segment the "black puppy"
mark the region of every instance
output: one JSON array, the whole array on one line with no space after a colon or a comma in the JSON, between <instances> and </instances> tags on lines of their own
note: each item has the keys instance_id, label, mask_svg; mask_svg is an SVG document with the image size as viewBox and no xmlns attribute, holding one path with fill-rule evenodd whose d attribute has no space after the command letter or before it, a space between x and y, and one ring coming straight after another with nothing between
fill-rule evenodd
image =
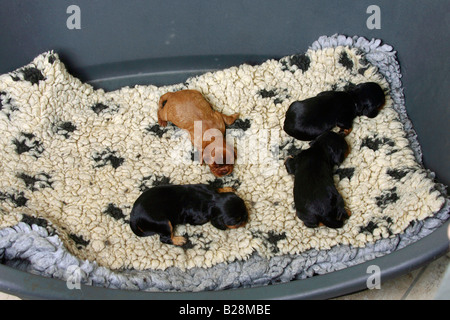
<instances>
[{"instance_id":1,"label":"black puppy","mask_svg":"<svg viewBox=\"0 0 450 320\"><path fill-rule=\"evenodd\" d=\"M293 102L287 110L284 125L284 131L291 136L297 139L307 141L312 140L324 132L329 130L337 126L344 130L347 135L350 131L354 117L363 115L372 118L378 114L379 110L385 103L385 95L381 87L378 84L371 82L360 84L349 90L341 92L337 91L326 91L319 94L315 97L309 98L305 100Z\"/></svg>"},{"instance_id":2,"label":"black puppy","mask_svg":"<svg viewBox=\"0 0 450 320\"><path fill-rule=\"evenodd\" d=\"M187 240L181 236L174 236L173 232L176 225L188 223L194 225L199 225L204 224L209 221L217 228L224 230L228 228L237 228L244 225L247 221L248 217L247 209L243 200L233 193L231 188L223 188L216 191L207 185L201 184L194 184L190 185L164 185L155 187L145 191L135 202L131 212L130 225L133 232L137 235L142 237L160 234L160 242L182 246Z\"/></svg>"},{"instance_id":3,"label":"black puppy","mask_svg":"<svg viewBox=\"0 0 450 320\"><path fill-rule=\"evenodd\" d=\"M304 223L308 227L314 228L320 225L320 222L328 227L335 228L339 228L343 226L344 220L348 218L349 214L344 207L344 200L335 187L333 177L333 167L342 163L348 153L348 146L344 138L339 134L332 132L326 132L312 142L310 148L302 151L293 158L289 158L284 162L288 173L295 175L294 190L294 198L297 215Z\"/></svg>"}]
</instances>

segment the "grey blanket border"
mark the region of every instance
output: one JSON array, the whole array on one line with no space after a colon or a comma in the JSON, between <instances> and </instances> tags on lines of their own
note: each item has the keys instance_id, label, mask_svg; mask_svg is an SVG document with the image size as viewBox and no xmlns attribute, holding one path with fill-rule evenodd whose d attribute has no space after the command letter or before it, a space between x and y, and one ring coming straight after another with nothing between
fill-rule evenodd
<instances>
[{"instance_id":1,"label":"grey blanket border","mask_svg":"<svg viewBox=\"0 0 450 320\"><path fill-rule=\"evenodd\" d=\"M444 185L438 183L436 187L446 199L444 206L433 216L421 221L414 221L403 233L391 238L379 240L368 244L363 248L357 248L347 245L340 245L327 250L309 250L301 254L277 256L267 260L255 253L246 260L219 264L209 268L194 268L184 271L174 267L163 270L148 270L142 271L132 270L112 271L93 262L80 260L67 251L58 236L45 228L37 225L21 222L13 227L0 229L0 263L31 273L87 285L118 289L141 290L152 292L192 292L210 290L221 290L235 288L246 288L306 278L339 270L383 256L417 241L431 233L448 219L450 214L450 201ZM322 36L309 47L316 50L340 46L347 46L359 49L370 63L376 66L389 83L391 96L394 102L394 108L398 113L417 160L422 165L422 152L415 132L406 112L401 81L400 67L396 59L396 53L392 47L377 39L368 40L359 36L350 37L336 34L332 36ZM428 176L434 180L434 174L428 170Z\"/></svg>"}]
</instances>

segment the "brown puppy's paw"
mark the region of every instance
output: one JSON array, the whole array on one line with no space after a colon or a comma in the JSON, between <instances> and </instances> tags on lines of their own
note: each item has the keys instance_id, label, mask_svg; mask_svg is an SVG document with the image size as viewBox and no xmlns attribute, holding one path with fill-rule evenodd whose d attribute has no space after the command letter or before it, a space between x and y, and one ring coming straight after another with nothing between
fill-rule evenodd
<instances>
[{"instance_id":1,"label":"brown puppy's paw","mask_svg":"<svg viewBox=\"0 0 450 320\"><path fill-rule=\"evenodd\" d=\"M226 125L230 125L234 123L239 117L240 113L236 113L231 115L227 115L220 113Z\"/></svg>"},{"instance_id":2,"label":"brown puppy's paw","mask_svg":"<svg viewBox=\"0 0 450 320\"><path fill-rule=\"evenodd\" d=\"M167 125L167 121L162 120L158 118L158 124L162 127L166 127Z\"/></svg>"}]
</instances>

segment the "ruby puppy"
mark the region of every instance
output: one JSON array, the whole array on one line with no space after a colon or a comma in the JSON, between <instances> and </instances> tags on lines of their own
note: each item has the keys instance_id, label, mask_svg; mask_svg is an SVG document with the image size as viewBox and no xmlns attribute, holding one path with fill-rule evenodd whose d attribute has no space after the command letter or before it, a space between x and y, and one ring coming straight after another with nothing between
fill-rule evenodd
<instances>
[{"instance_id":1,"label":"ruby puppy","mask_svg":"<svg viewBox=\"0 0 450 320\"><path fill-rule=\"evenodd\" d=\"M224 135L225 133L225 125L229 125L233 124L240 114L226 115L214 110L211 105L198 90L183 90L175 92L169 92L160 97L158 112L158 122L160 126L165 127L169 121L176 126L189 132L191 141L194 146L201 154L200 162L205 161L210 167L212 173L217 177L221 177L229 174L233 171L234 161L236 157L236 150L231 146L226 143ZM215 141L219 134L222 141ZM214 142L214 148L207 148ZM198 129L199 120L201 125L201 130Z\"/></svg>"},{"instance_id":2,"label":"ruby puppy","mask_svg":"<svg viewBox=\"0 0 450 320\"><path fill-rule=\"evenodd\" d=\"M293 102L287 110L283 129L286 133L295 138L300 140L309 141L317 137L321 134L337 126L343 130L347 135L351 130L353 121L356 116L366 116L373 119L378 114L379 110L385 103L385 95L382 89L377 83L372 82L368 82L357 85L353 88L346 91L326 91L321 93L314 97L299 101Z\"/></svg>"},{"instance_id":3,"label":"ruby puppy","mask_svg":"<svg viewBox=\"0 0 450 320\"><path fill-rule=\"evenodd\" d=\"M294 157L288 158L285 162L285 166L289 174L295 175L294 188L294 199L297 215L304 223L308 227L312 228L317 227L323 224L328 227L333 228L339 228L343 226L343 222L349 217L349 213L345 207L343 198L339 193L334 184L333 175L333 166L341 164L348 152L348 146L343 136L334 132L326 132L312 142L310 148L302 151Z\"/></svg>"},{"instance_id":4,"label":"ruby puppy","mask_svg":"<svg viewBox=\"0 0 450 320\"><path fill-rule=\"evenodd\" d=\"M227 187L215 190L207 184L193 184L189 185L162 185L154 187L143 192L134 203L130 216L130 226L132 230L137 236L144 237L158 234L161 242L174 245L181 246L187 241L183 236L174 236L174 229L177 224L184 224L201 225L210 221L212 225L221 230L232 229L243 226L247 222L248 214L244 201L233 192L232 188Z\"/></svg>"}]
</instances>

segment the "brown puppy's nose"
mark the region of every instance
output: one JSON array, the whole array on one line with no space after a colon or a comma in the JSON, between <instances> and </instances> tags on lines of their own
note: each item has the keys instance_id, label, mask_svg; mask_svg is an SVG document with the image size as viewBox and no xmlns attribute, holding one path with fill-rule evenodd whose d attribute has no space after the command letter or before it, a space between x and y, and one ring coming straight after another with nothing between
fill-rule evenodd
<instances>
[{"instance_id":1,"label":"brown puppy's nose","mask_svg":"<svg viewBox=\"0 0 450 320\"><path fill-rule=\"evenodd\" d=\"M231 174L233 170L233 166L231 165L223 165L212 164L210 167L213 174L217 177L222 177L226 175Z\"/></svg>"}]
</instances>

